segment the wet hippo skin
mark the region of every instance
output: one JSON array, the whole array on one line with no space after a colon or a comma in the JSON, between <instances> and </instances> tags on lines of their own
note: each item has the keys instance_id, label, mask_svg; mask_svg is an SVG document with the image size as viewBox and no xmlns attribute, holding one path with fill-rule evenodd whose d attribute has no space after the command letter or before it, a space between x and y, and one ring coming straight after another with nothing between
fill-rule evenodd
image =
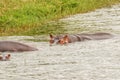
<instances>
[{"instance_id":1,"label":"wet hippo skin","mask_svg":"<svg viewBox=\"0 0 120 80\"><path fill-rule=\"evenodd\" d=\"M38 49L27 45L22 43L10 41L0 41L0 52L10 51L11 52L17 52L30 51L34 51L38 50Z\"/></svg>"},{"instance_id":2,"label":"wet hippo skin","mask_svg":"<svg viewBox=\"0 0 120 80\"><path fill-rule=\"evenodd\" d=\"M89 33L75 34L60 35L56 36L50 35L50 42L49 40L50 44L50 45L57 44L64 44L68 43L77 42L88 40L99 40L108 39L112 37L113 37L113 35L109 33L99 32L100 33L95 33L89 34L91 33L87 34Z\"/></svg>"}]
</instances>

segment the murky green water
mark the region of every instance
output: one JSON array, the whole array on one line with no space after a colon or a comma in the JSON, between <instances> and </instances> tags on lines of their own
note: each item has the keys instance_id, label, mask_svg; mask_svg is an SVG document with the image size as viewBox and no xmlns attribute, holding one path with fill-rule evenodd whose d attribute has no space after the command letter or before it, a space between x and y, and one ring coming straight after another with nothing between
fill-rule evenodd
<instances>
[{"instance_id":1,"label":"murky green water","mask_svg":"<svg viewBox=\"0 0 120 80\"><path fill-rule=\"evenodd\" d=\"M72 34L73 29L83 27L87 27L93 29L99 29L104 31L111 32L117 36L111 39L96 41L89 41L72 43L64 46L57 45L55 46L49 46L49 42L38 42L26 41L23 39L33 39L33 37L25 36L21 37L17 36L7 37L1 37L0 40L9 40L21 42L30 45L39 49L39 51L28 52L18 53L11 53L12 56L10 61L1 61L0 64L0 80L120 80L120 38L119 34L116 34L120 32L120 26L119 28L120 20L120 5L116 5L118 6L114 6L111 8L101 9L94 12L84 14L80 14L69 17L70 18L61 19L61 21L66 22L69 24L65 26ZM90 32L86 30L82 32Z\"/></svg>"}]
</instances>

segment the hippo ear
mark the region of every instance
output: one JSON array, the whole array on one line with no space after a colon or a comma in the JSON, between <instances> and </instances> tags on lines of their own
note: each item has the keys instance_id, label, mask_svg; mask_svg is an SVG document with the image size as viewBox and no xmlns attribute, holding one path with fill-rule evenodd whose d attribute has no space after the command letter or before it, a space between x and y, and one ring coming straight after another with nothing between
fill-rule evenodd
<instances>
[{"instance_id":1,"label":"hippo ear","mask_svg":"<svg viewBox=\"0 0 120 80\"><path fill-rule=\"evenodd\" d=\"M64 40L68 40L68 35L65 35L64 38Z\"/></svg>"},{"instance_id":2,"label":"hippo ear","mask_svg":"<svg viewBox=\"0 0 120 80\"><path fill-rule=\"evenodd\" d=\"M8 54L8 58L9 57L12 55Z\"/></svg>"},{"instance_id":3,"label":"hippo ear","mask_svg":"<svg viewBox=\"0 0 120 80\"><path fill-rule=\"evenodd\" d=\"M52 34L48 35L51 37L49 38L53 38L53 35Z\"/></svg>"},{"instance_id":4,"label":"hippo ear","mask_svg":"<svg viewBox=\"0 0 120 80\"><path fill-rule=\"evenodd\" d=\"M63 38L65 43L68 43L69 42L69 38L68 35L65 35L64 38Z\"/></svg>"}]
</instances>

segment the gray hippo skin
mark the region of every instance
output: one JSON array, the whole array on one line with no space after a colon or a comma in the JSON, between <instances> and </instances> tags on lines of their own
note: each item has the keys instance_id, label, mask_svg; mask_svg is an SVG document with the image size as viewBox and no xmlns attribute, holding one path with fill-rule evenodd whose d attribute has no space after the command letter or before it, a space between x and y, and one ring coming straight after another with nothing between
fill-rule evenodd
<instances>
[{"instance_id":1,"label":"gray hippo skin","mask_svg":"<svg viewBox=\"0 0 120 80\"><path fill-rule=\"evenodd\" d=\"M89 33L76 34L72 34L62 35L58 35L56 36L50 35L50 42L49 40L50 44L50 45L59 44L64 44L69 43L82 41L89 40L99 40L108 39L112 37L113 37L113 35L109 33L99 32L100 33L87 34Z\"/></svg>"},{"instance_id":2,"label":"gray hippo skin","mask_svg":"<svg viewBox=\"0 0 120 80\"><path fill-rule=\"evenodd\" d=\"M8 41L0 41L0 52L4 52L8 51L13 52L17 52L30 51L34 51L39 50L35 48L27 45L25 44L20 43L16 42Z\"/></svg>"}]
</instances>

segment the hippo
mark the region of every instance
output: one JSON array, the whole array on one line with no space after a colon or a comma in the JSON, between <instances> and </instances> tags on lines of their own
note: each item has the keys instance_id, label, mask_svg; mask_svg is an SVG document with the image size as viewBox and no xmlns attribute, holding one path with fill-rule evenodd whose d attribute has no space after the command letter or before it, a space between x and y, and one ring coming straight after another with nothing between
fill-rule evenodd
<instances>
[{"instance_id":1,"label":"hippo","mask_svg":"<svg viewBox=\"0 0 120 80\"><path fill-rule=\"evenodd\" d=\"M5 51L13 52L17 52L30 51L34 51L38 50L38 49L27 45L22 43L10 41L0 41L0 52L7 52Z\"/></svg>"},{"instance_id":2,"label":"hippo","mask_svg":"<svg viewBox=\"0 0 120 80\"><path fill-rule=\"evenodd\" d=\"M7 55L0 54L0 61L6 61L10 60L11 55L9 54L5 54Z\"/></svg>"},{"instance_id":3,"label":"hippo","mask_svg":"<svg viewBox=\"0 0 120 80\"><path fill-rule=\"evenodd\" d=\"M50 46L56 44L61 44L61 45L75 42L79 42L89 40L100 40L112 38L114 36L112 34L103 32L97 32L99 33L95 33L89 34L91 33L87 34L89 33L74 34L60 35L54 36L50 34L50 41L49 39Z\"/></svg>"}]
</instances>

